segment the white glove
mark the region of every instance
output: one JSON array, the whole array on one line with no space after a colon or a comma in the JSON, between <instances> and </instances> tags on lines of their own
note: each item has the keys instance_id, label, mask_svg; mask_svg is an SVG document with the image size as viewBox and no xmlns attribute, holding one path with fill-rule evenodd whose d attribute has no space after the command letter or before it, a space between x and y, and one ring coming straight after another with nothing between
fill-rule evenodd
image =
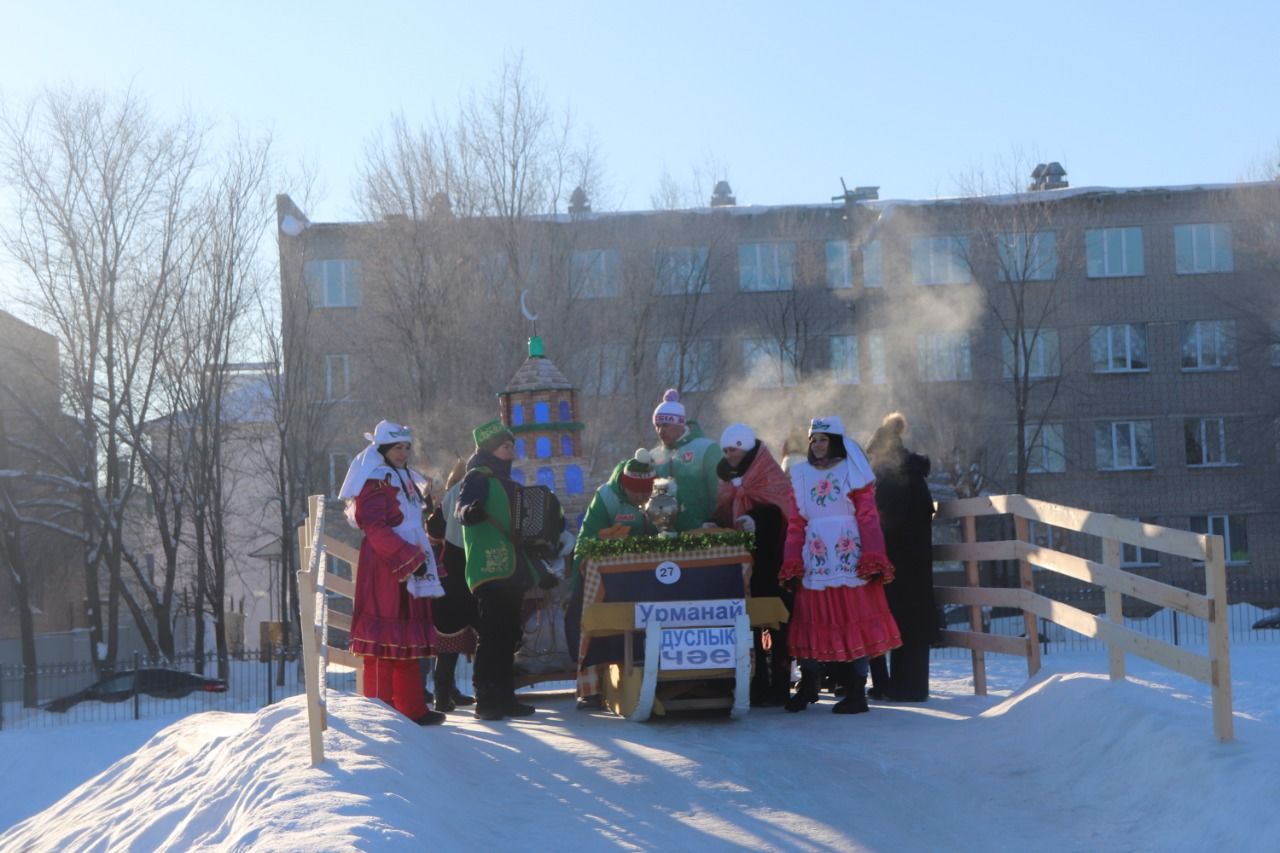
<instances>
[{"instance_id":1,"label":"white glove","mask_svg":"<svg viewBox=\"0 0 1280 853\"><path fill-rule=\"evenodd\" d=\"M737 516L735 520L735 524L740 530L748 532L755 532L756 526L754 519L748 515Z\"/></svg>"},{"instance_id":2,"label":"white glove","mask_svg":"<svg viewBox=\"0 0 1280 853\"><path fill-rule=\"evenodd\" d=\"M424 576L420 577L411 575L407 581L407 589L410 595L415 598L439 598L444 596L445 592L441 583L434 571L430 571Z\"/></svg>"}]
</instances>

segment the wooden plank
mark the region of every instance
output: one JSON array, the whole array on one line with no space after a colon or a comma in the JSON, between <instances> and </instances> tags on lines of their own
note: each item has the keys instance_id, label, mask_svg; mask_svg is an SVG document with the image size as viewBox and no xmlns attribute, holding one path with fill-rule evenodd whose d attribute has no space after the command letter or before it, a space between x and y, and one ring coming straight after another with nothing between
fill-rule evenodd
<instances>
[{"instance_id":1,"label":"wooden plank","mask_svg":"<svg viewBox=\"0 0 1280 853\"><path fill-rule=\"evenodd\" d=\"M513 686L520 687L551 682L576 682L577 674L576 670L555 672L519 674L513 676Z\"/></svg>"},{"instance_id":2,"label":"wooden plank","mask_svg":"<svg viewBox=\"0 0 1280 853\"><path fill-rule=\"evenodd\" d=\"M1112 586L1104 586L1105 611L1108 619L1115 624L1123 625L1122 594ZM1103 539L1104 564L1108 571L1119 572L1122 544L1116 539ZM1123 650L1115 645L1108 645L1109 675L1112 680L1121 680L1125 678L1125 659Z\"/></svg>"},{"instance_id":3,"label":"wooden plank","mask_svg":"<svg viewBox=\"0 0 1280 853\"><path fill-rule=\"evenodd\" d=\"M326 608L326 621L330 627L350 633L353 618L350 615L338 612L330 608Z\"/></svg>"},{"instance_id":4,"label":"wooden plank","mask_svg":"<svg viewBox=\"0 0 1280 853\"><path fill-rule=\"evenodd\" d=\"M1095 584L1150 603L1204 619L1209 618L1209 601L1208 597L1122 570L1114 567L1051 549L1032 547L1027 553L1027 558L1032 564L1076 579Z\"/></svg>"},{"instance_id":5,"label":"wooden plank","mask_svg":"<svg viewBox=\"0 0 1280 853\"><path fill-rule=\"evenodd\" d=\"M348 650L332 646L327 646L327 652L330 664L335 664L352 668L358 671L363 668L363 661L361 657L352 653Z\"/></svg>"},{"instance_id":6,"label":"wooden plank","mask_svg":"<svg viewBox=\"0 0 1280 853\"><path fill-rule=\"evenodd\" d=\"M355 589L353 581L328 573L326 573L326 589L350 600L354 600L354 593Z\"/></svg>"},{"instance_id":7,"label":"wooden plank","mask_svg":"<svg viewBox=\"0 0 1280 853\"><path fill-rule=\"evenodd\" d=\"M335 538L325 535L324 540L325 551L330 555L345 562L354 567L358 564L359 553L357 549Z\"/></svg>"},{"instance_id":8,"label":"wooden plank","mask_svg":"<svg viewBox=\"0 0 1280 853\"><path fill-rule=\"evenodd\" d=\"M968 543L946 543L933 545L933 558L936 562L949 560L962 561L1015 560L1020 558L1027 549L1025 543L1012 540L996 540Z\"/></svg>"},{"instance_id":9,"label":"wooden plank","mask_svg":"<svg viewBox=\"0 0 1280 853\"><path fill-rule=\"evenodd\" d=\"M997 587L968 587L934 586L935 602L943 604L977 605L982 606L1023 608L1025 598L1021 589Z\"/></svg>"},{"instance_id":10,"label":"wooden plank","mask_svg":"<svg viewBox=\"0 0 1280 853\"><path fill-rule=\"evenodd\" d=\"M1084 635L1120 646L1124 652L1136 655L1209 684L1210 676L1209 659L1136 632L1069 605L1036 594L1029 597L1028 608L1040 616Z\"/></svg>"},{"instance_id":11,"label":"wooden plank","mask_svg":"<svg viewBox=\"0 0 1280 853\"><path fill-rule=\"evenodd\" d=\"M731 696L716 697L681 699L662 699L664 710L671 711L720 709L732 707L733 701Z\"/></svg>"},{"instance_id":12,"label":"wooden plank","mask_svg":"<svg viewBox=\"0 0 1280 853\"><path fill-rule=\"evenodd\" d=\"M318 679L318 643L315 626L315 574L312 570L312 540L308 533L311 526L309 516L309 522L299 528L299 543L300 567L297 575L299 590L299 602L303 651L303 666L307 703L310 756L313 767L324 761L323 736Z\"/></svg>"},{"instance_id":13,"label":"wooden plank","mask_svg":"<svg viewBox=\"0 0 1280 853\"><path fill-rule=\"evenodd\" d=\"M947 630L941 631L943 643L948 646L971 649L976 653L989 652L1023 657L1027 656L1025 638L966 631Z\"/></svg>"},{"instance_id":14,"label":"wooden plank","mask_svg":"<svg viewBox=\"0 0 1280 853\"><path fill-rule=\"evenodd\" d=\"M1229 643L1228 604L1224 542L1220 535L1207 536L1204 556L1206 577L1206 589L1212 599L1213 606L1209 622L1210 672L1214 733L1222 742L1233 739L1232 693Z\"/></svg>"},{"instance_id":15,"label":"wooden plank","mask_svg":"<svg viewBox=\"0 0 1280 853\"><path fill-rule=\"evenodd\" d=\"M1012 514L1065 529L1087 533L1102 538L1112 538L1124 543L1193 559L1202 559L1204 550L1203 535L1120 518L1113 515L1062 506L1017 495L998 495L939 502L935 519L959 519L967 517Z\"/></svg>"}]
</instances>

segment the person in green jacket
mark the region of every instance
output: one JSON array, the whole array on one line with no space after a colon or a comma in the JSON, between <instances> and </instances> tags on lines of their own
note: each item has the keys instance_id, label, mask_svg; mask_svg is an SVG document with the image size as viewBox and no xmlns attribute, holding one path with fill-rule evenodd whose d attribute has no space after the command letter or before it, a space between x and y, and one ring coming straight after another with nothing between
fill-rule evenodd
<instances>
[{"instance_id":1,"label":"person in green jacket","mask_svg":"<svg viewBox=\"0 0 1280 853\"><path fill-rule=\"evenodd\" d=\"M493 722L508 716L527 716L536 712L532 706L516 701L514 690L513 656L522 636L521 608L526 590L535 584L534 570L527 556L515 546L511 537L513 499L518 485L510 478L515 445L513 435L501 421L494 419L472 430L477 450L468 462L458 497L456 515L461 524L466 563L465 578L476 599L478 640L474 672L476 694L475 717Z\"/></svg>"},{"instance_id":2,"label":"person in green jacket","mask_svg":"<svg viewBox=\"0 0 1280 853\"><path fill-rule=\"evenodd\" d=\"M656 476L673 478L676 484L676 497L682 506L676 521L676 531L686 531L701 527L711 520L714 513L720 482L715 469L724 456L717 442L705 436L697 423L687 419L685 409L675 389L668 389L663 396L663 401L654 409L653 422L660 444L652 450Z\"/></svg>"},{"instance_id":3,"label":"person in green jacket","mask_svg":"<svg viewBox=\"0 0 1280 853\"><path fill-rule=\"evenodd\" d=\"M627 526L629 536L653 535L656 531L644 515L643 508L652 493L655 475L650 452L642 448L636 451L633 458L618 463L607 481L598 487L587 509L578 538L578 544L598 539L601 531L621 524ZM573 569L575 586L573 599L564 619L569 648L580 655L581 619L584 602L584 580L581 567L585 561L580 548L574 554ZM584 669L580 667L578 679L578 710L597 709L601 707L599 667Z\"/></svg>"}]
</instances>

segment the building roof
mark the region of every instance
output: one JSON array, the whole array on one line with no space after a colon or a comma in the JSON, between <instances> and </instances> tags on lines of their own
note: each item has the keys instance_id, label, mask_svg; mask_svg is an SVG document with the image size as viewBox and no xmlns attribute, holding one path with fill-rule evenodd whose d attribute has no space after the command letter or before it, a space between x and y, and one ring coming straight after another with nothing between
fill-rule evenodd
<instances>
[{"instance_id":1,"label":"building roof","mask_svg":"<svg viewBox=\"0 0 1280 853\"><path fill-rule=\"evenodd\" d=\"M529 342L530 355L515 373L502 393L503 395L544 390L572 390L574 386L543 352L541 337L533 336Z\"/></svg>"}]
</instances>

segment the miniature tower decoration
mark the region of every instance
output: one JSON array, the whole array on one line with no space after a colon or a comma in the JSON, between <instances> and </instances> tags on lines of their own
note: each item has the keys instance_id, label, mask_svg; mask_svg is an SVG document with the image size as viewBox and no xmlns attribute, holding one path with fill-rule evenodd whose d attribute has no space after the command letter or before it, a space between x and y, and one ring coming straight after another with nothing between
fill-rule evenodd
<instances>
[{"instance_id":1,"label":"miniature tower decoration","mask_svg":"<svg viewBox=\"0 0 1280 853\"><path fill-rule=\"evenodd\" d=\"M576 531L592 493L583 481L587 462L581 455L581 434L585 425L578 420L576 391L566 377L546 356L541 337L535 335L528 340L529 356L513 376L505 390L499 393L500 416L515 436L516 457L511 475L517 482L544 485L552 489L560 500L570 526Z\"/></svg>"}]
</instances>

